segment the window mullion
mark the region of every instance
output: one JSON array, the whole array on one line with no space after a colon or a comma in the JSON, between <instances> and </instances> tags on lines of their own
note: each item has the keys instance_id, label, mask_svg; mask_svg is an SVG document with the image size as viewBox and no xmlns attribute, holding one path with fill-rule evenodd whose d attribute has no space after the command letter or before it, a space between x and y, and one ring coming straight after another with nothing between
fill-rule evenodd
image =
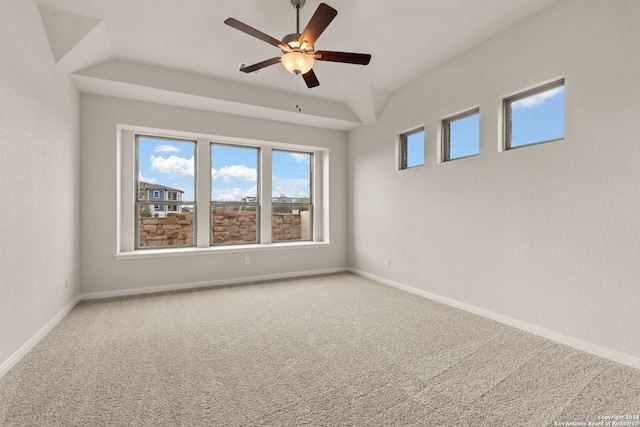
<instances>
[{"instance_id":1,"label":"window mullion","mask_svg":"<svg viewBox=\"0 0 640 427\"><path fill-rule=\"evenodd\" d=\"M323 204L328 205L328 197L327 199L323 187L324 183L323 181L326 174L322 169L323 165L328 164L328 153L322 153L316 152L313 156L313 160L312 177L311 181L312 185L312 199L310 200L312 207L313 229L312 233L313 241L321 241L328 240L329 235L328 232L329 228L327 219L323 215ZM326 155L327 159L322 157ZM323 232L326 233L323 237Z\"/></svg>"},{"instance_id":2,"label":"window mullion","mask_svg":"<svg viewBox=\"0 0 640 427\"><path fill-rule=\"evenodd\" d=\"M211 230L211 213L210 209L211 191L211 176L210 141L207 139L198 139L197 144L197 160L198 164L196 170L197 175L196 180L196 227L195 234L197 237L196 241L199 248L206 248L210 246Z\"/></svg>"},{"instance_id":3,"label":"window mullion","mask_svg":"<svg viewBox=\"0 0 640 427\"><path fill-rule=\"evenodd\" d=\"M116 245L122 253L135 250L135 237L136 233L135 218L137 182L136 178L138 162L134 132L127 130L123 130L122 135L118 142L119 157L120 161L119 168L120 189L118 225L120 229L119 234L119 240Z\"/></svg>"},{"instance_id":4,"label":"window mullion","mask_svg":"<svg viewBox=\"0 0 640 427\"><path fill-rule=\"evenodd\" d=\"M272 196L272 151L271 147L263 147L260 151L260 165L259 198L261 207L260 210L260 228L261 244L272 244Z\"/></svg>"}]
</instances>

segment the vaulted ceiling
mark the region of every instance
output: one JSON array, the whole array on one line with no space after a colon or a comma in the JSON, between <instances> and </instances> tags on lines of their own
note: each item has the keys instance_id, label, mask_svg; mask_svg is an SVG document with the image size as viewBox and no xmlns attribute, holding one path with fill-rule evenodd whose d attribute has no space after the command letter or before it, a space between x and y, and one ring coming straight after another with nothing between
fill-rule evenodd
<instances>
[{"instance_id":1,"label":"vaulted ceiling","mask_svg":"<svg viewBox=\"0 0 640 427\"><path fill-rule=\"evenodd\" d=\"M289 0L38 0L45 29L51 46L53 58L61 70L69 75L80 91L329 128L347 130L375 121L395 91L425 73L558 1L553 0L407 0L400 2L361 0L324 0L339 13L316 43L316 49L368 53L373 56L368 66L316 61L314 69L321 86L308 89L301 77L289 73L279 64L265 68L257 75L241 73L238 69L241 62L251 64L280 55L279 49L223 24L226 18L233 17L277 39L296 31L296 11ZM301 12L301 29L305 27L321 0L307 0Z\"/></svg>"}]
</instances>

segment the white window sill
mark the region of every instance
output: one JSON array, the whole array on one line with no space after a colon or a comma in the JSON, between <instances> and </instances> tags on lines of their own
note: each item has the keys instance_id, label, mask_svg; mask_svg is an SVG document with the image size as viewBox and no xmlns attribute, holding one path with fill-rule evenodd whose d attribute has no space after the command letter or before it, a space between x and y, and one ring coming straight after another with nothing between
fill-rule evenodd
<instances>
[{"instance_id":1,"label":"white window sill","mask_svg":"<svg viewBox=\"0 0 640 427\"><path fill-rule=\"evenodd\" d=\"M147 249L125 252L116 253L113 257L117 260L145 259L175 257L211 255L235 253L260 252L266 251L283 250L314 249L319 248L330 247L332 244L325 242L306 242L292 242L272 244L256 244L244 245L220 246L201 248L182 248L160 249Z\"/></svg>"}]
</instances>

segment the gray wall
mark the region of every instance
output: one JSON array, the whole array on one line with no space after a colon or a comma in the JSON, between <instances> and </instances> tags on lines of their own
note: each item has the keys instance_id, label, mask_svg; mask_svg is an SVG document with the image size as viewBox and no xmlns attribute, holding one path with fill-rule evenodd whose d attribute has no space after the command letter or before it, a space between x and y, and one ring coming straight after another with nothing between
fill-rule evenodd
<instances>
[{"instance_id":1,"label":"gray wall","mask_svg":"<svg viewBox=\"0 0 640 427\"><path fill-rule=\"evenodd\" d=\"M83 294L130 293L141 289L230 282L248 279L299 273L345 269L347 256L346 227L346 153L347 133L341 132L168 106L93 95L82 94L81 99L81 281ZM242 252L219 252L187 257L183 256L145 259L115 259L117 230L117 140L117 125L130 125L202 134L323 147L329 148L329 191L330 247ZM251 263L245 267L243 259L250 255Z\"/></svg>"},{"instance_id":2,"label":"gray wall","mask_svg":"<svg viewBox=\"0 0 640 427\"><path fill-rule=\"evenodd\" d=\"M55 66L36 2L31 0L2 1L0 18L0 135L0 265L2 272L0 279L0 366L5 362L77 297L79 280L78 253L78 193L79 119L77 90Z\"/></svg>"},{"instance_id":3,"label":"gray wall","mask_svg":"<svg viewBox=\"0 0 640 427\"><path fill-rule=\"evenodd\" d=\"M445 64L396 93L377 122L349 133L349 265L356 270L449 299L640 358L640 329L637 322L640 303L640 138L640 48L640 2L633 0L573 0L560 3ZM507 95L560 76L566 77L566 140L499 153L501 101ZM441 118L480 105L481 156L438 164L435 157ZM426 165L402 172L396 169L396 143L399 133L420 125L426 126ZM391 258L391 268L386 268L384 259Z\"/></svg>"}]
</instances>

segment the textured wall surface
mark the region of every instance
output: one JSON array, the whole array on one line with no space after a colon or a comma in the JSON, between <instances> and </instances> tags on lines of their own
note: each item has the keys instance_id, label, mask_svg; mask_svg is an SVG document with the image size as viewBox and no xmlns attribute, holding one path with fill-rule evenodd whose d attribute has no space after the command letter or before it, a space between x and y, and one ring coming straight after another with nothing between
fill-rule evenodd
<instances>
[{"instance_id":1,"label":"textured wall surface","mask_svg":"<svg viewBox=\"0 0 640 427\"><path fill-rule=\"evenodd\" d=\"M443 65L396 93L377 122L349 133L349 265L355 269L623 353L640 358L640 331L638 327L640 260L640 138L640 49L640 3L632 0L618 0L610 2L568 0L558 4ZM502 98L562 76L566 79L566 140L499 153ZM436 162L441 119L479 105L480 111L481 155L445 163ZM396 143L399 133L423 125L426 129L426 165L401 172L396 169ZM399 224L396 220L398 211L411 213L411 218Z\"/></svg>"},{"instance_id":2,"label":"textured wall surface","mask_svg":"<svg viewBox=\"0 0 640 427\"><path fill-rule=\"evenodd\" d=\"M78 182L79 130L78 94L67 78L56 68L36 2L32 0L2 1L0 17L0 134L0 262L2 273L0 280L0 365L4 362L41 329L78 295Z\"/></svg>"}]
</instances>

